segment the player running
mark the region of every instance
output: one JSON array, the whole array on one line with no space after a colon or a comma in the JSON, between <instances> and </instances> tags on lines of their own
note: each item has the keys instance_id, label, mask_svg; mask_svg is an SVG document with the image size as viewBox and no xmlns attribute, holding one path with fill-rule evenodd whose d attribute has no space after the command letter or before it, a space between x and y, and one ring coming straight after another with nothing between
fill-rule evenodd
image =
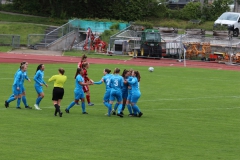
<instances>
[{"instance_id":1,"label":"player running","mask_svg":"<svg viewBox=\"0 0 240 160\"><path fill-rule=\"evenodd\" d=\"M20 104L21 100L22 92L24 77L24 73L27 69L27 67L24 63L22 66L21 64L20 71L17 72L14 77L14 82L12 88L12 90L14 95L12 98L12 96L6 101L5 102L5 107L7 108L9 107L9 103L17 99L17 104L16 108L19 109L21 109Z\"/></svg>"},{"instance_id":2,"label":"player running","mask_svg":"<svg viewBox=\"0 0 240 160\"><path fill-rule=\"evenodd\" d=\"M25 106L25 108L30 109L31 109L33 108L29 106L26 99L26 93L24 85L24 81L25 79L29 81L30 83L31 81L27 74L27 69L24 73L23 71L24 77L22 80L23 81L22 84L21 92L22 90L21 98ZM24 62L26 61L22 62L21 62L20 66L16 73L15 72L14 78L15 78L17 74L21 69L20 69L22 65L26 65L27 68L28 66L28 62ZM5 102L5 105L6 109L8 105L9 107L9 102L8 104L6 100ZM12 94L9 98L9 99L14 98L14 94Z\"/></svg>"},{"instance_id":3,"label":"player running","mask_svg":"<svg viewBox=\"0 0 240 160\"><path fill-rule=\"evenodd\" d=\"M83 86L90 85L93 83L85 83L83 77L82 78L83 70L82 68L77 68L77 70L75 76L75 85L74 94L75 96L74 101L71 102L69 106L65 109L66 113L69 113L69 111L75 104L78 105L79 105L79 100L81 100L82 112L82 114L88 114L85 109L85 98L83 88Z\"/></svg>"}]
</instances>

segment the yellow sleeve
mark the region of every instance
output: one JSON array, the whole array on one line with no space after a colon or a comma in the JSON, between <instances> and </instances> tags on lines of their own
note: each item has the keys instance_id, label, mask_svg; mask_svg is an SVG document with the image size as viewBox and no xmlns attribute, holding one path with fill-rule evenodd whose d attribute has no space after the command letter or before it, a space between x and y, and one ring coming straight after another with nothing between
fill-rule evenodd
<instances>
[{"instance_id":1,"label":"yellow sleeve","mask_svg":"<svg viewBox=\"0 0 240 160\"><path fill-rule=\"evenodd\" d=\"M49 82L56 80L56 75L55 75L51 77L48 81Z\"/></svg>"}]
</instances>

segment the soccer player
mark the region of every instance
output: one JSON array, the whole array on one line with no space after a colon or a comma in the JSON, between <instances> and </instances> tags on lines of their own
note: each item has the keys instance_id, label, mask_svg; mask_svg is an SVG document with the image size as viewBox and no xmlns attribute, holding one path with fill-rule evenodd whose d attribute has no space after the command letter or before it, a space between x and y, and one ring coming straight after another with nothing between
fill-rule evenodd
<instances>
[{"instance_id":1,"label":"soccer player","mask_svg":"<svg viewBox=\"0 0 240 160\"><path fill-rule=\"evenodd\" d=\"M128 95L128 84L125 82L122 88L122 95L123 101L121 114L123 115L123 112L125 108L126 102ZM128 76L129 70L125 69L124 70L122 74L122 76L124 80L128 78ZM116 111L118 107L118 103L116 103L113 110L112 109L112 114L114 115L116 114L115 110Z\"/></svg>"},{"instance_id":2,"label":"soccer player","mask_svg":"<svg viewBox=\"0 0 240 160\"><path fill-rule=\"evenodd\" d=\"M87 62L87 57L84 53L81 58L81 60L78 64L78 68L82 68L82 64L86 62Z\"/></svg>"},{"instance_id":3,"label":"soccer player","mask_svg":"<svg viewBox=\"0 0 240 160\"><path fill-rule=\"evenodd\" d=\"M35 85L35 89L37 93L38 97L37 96L36 103L35 102L34 106L36 110L41 110L41 107L40 109L39 105L41 101L44 97L44 94L42 86L45 85L47 88L48 86L45 82L43 78L44 78L44 72L45 68L44 64L41 64L37 67L36 72L34 77Z\"/></svg>"},{"instance_id":4,"label":"soccer player","mask_svg":"<svg viewBox=\"0 0 240 160\"><path fill-rule=\"evenodd\" d=\"M115 68L114 73L115 74L111 77L110 84L111 89L108 107L109 108L111 109L112 107L113 102L115 99L115 98L117 99L118 107L118 111L117 116L123 117L122 113L121 115L122 107L122 92L121 90L124 84L123 83L123 77L119 75L120 71L120 69L119 68Z\"/></svg>"},{"instance_id":5,"label":"soccer player","mask_svg":"<svg viewBox=\"0 0 240 160\"><path fill-rule=\"evenodd\" d=\"M88 114L85 109L85 98L84 94L83 87L84 86L92 84L93 83L85 83L83 77L82 78L83 70L82 68L77 68L77 70L75 76L75 85L74 94L75 96L74 101L71 102L69 106L65 109L66 113L69 113L69 111L75 104L80 105L78 104L79 100L81 100L82 112L82 114Z\"/></svg>"},{"instance_id":6,"label":"soccer player","mask_svg":"<svg viewBox=\"0 0 240 160\"><path fill-rule=\"evenodd\" d=\"M26 93L24 85L24 79L28 80L30 83L31 81L27 74L27 69L24 73L24 78L22 84L23 84L22 87L22 100L25 106L25 108L31 109L33 108L29 106L27 102L26 95ZM28 62L21 62L26 65L27 68L28 66Z\"/></svg>"},{"instance_id":7,"label":"soccer player","mask_svg":"<svg viewBox=\"0 0 240 160\"><path fill-rule=\"evenodd\" d=\"M16 108L19 109L21 109L20 104L21 100L22 88L24 87L22 87L24 79L24 73L27 69L27 67L24 63L22 66L21 64L20 70L21 71L19 71L15 74L14 81L12 88L12 89L14 96L13 98L12 96L6 101L5 102L5 107L7 108L9 107L9 103L17 99L17 104Z\"/></svg>"},{"instance_id":8,"label":"soccer player","mask_svg":"<svg viewBox=\"0 0 240 160\"><path fill-rule=\"evenodd\" d=\"M132 84L130 84L126 82L129 81L133 78L132 75L133 70L131 68L128 73L128 77L129 78L125 79L124 85L125 84L127 83L128 85L128 94L127 98L126 103L129 113L128 117L129 116L134 116L133 111L131 104L132 90Z\"/></svg>"},{"instance_id":9,"label":"soccer player","mask_svg":"<svg viewBox=\"0 0 240 160\"><path fill-rule=\"evenodd\" d=\"M110 116L111 116L111 112L112 108L110 108L108 104L110 96L111 89L110 86L110 82L112 75L111 73L110 75L111 70L106 68L106 69L103 70L103 73L104 75L100 81L96 82L93 83L96 84L102 84L104 82L106 87L106 91L104 95L103 100L104 105L108 108L108 112L107 115Z\"/></svg>"},{"instance_id":10,"label":"soccer player","mask_svg":"<svg viewBox=\"0 0 240 160\"><path fill-rule=\"evenodd\" d=\"M135 117L136 116L137 116L138 113L138 117L141 117L143 114L140 110L138 106L136 105L138 101L139 97L140 99L141 93L139 87L140 77L141 79L140 74L138 71L133 71L132 74L132 79L127 80L126 79L127 83L131 84L131 88L132 92L131 98L130 102L131 100L131 105L133 109Z\"/></svg>"},{"instance_id":11,"label":"soccer player","mask_svg":"<svg viewBox=\"0 0 240 160\"><path fill-rule=\"evenodd\" d=\"M60 109L60 105L61 101L63 98L64 94L64 90L63 86L67 79L68 78L64 75L65 71L63 68L59 68L58 70L59 74L58 75L54 75L47 81L49 82L54 81L54 86L52 94L52 98L53 104L55 108L55 112L54 114L56 117L58 112L59 114L59 116L62 117L62 113L63 114Z\"/></svg>"},{"instance_id":12,"label":"soccer player","mask_svg":"<svg viewBox=\"0 0 240 160\"><path fill-rule=\"evenodd\" d=\"M90 64L86 62L82 64L83 73L82 76L84 78L84 82L86 83L91 82L92 84L92 80L88 77L87 69L89 68ZM90 98L90 90L88 85L84 85L86 86L83 86L83 90L86 95L86 98L89 106L93 106L95 104L91 103Z\"/></svg>"},{"instance_id":13,"label":"soccer player","mask_svg":"<svg viewBox=\"0 0 240 160\"><path fill-rule=\"evenodd\" d=\"M24 81L25 79L29 81L30 83L31 81L27 75L27 69L24 73L23 71L24 77L22 80L23 80L21 87L22 87L21 90L22 91L21 98L25 106L25 108L30 109L32 109L32 107L31 107L27 104L26 95L24 84ZM14 79L16 76L18 71L19 72L20 70L22 69L20 69L22 65L26 65L27 68L28 66L28 62L24 62L26 61L22 62L21 62L20 66L16 73L15 72ZM5 105L7 109L7 105L8 107L9 105L5 100ZM10 98L14 98L14 94L12 94L9 98L10 100Z\"/></svg>"}]
</instances>

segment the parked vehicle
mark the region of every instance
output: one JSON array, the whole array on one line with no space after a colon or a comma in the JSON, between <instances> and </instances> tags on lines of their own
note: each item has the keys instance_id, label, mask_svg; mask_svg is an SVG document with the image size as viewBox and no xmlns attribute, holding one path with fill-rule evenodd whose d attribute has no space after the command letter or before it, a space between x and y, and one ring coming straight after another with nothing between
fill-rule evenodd
<instances>
[{"instance_id":1,"label":"parked vehicle","mask_svg":"<svg viewBox=\"0 0 240 160\"><path fill-rule=\"evenodd\" d=\"M223 13L214 23L214 27L213 28L214 30L220 27L226 27L227 30L228 28L228 30L233 32L233 36L236 37L238 37L240 28L240 13L232 12L227 12Z\"/></svg>"},{"instance_id":2,"label":"parked vehicle","mask_svg":"<svg viewBox=\"0 0 240 160\"><path fill-rule=\"evenodd\" d=\"M137 56L137 57L150 58L159 58L159 60L162 56L161 38L160 31L155 29L146 29L142 32L141 41L140 49Z\"/></svg>"},{"instance_id":3,"label":"parked vehicle","mask_svg":"<svg viewBox=\"0 0 240 160\"><path fill-rule=\"evenodd\" d=\"M164 4L165 5L169 8L172 9L179 9L184 8L184 6L188 3L192 1L193 0L167 0L167 1L163 3L159 3L158 5Z\"/></svg>"}]
</instances>

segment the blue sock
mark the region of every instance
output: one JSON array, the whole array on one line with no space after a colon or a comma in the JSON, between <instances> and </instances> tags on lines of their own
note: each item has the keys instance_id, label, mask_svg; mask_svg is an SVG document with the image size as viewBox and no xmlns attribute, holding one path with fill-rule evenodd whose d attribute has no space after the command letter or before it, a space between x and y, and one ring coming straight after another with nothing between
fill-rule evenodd
<instances>
[{"instance_id":1,"label":"blue sock","mask_svg":"<svg viewBox=\"0 0 240 160\"><path fill-rule=\"evenodd\" d=\"M27 105L28 106L26 98L26 96L22 96L22 100L26 108Z\"/></svg>"},{"instance_id":2,"label":"blue sock","mask_svg":"<svg viewBox=\"0 0 240 160\"><path fill-rule=\"evenodd\" d=\"M132 106L133 114L136 115L137 115L137 112L136 107Z\"/></svg>"},{"instance_id":3,"label":"blue sock","mask_svg":"<svg viewBox=\"0 0 240 160\"><path fill-rule=\"evenodd\" d=\"M17 107L20 107L21 98L18 98L17 101Z\"/></svg>"},{"instance_id":4,"label":"blue sock","mask_svg":"<svg viewBox=\"0 0 240 160\"><path fill-rule=\"evenodd\" d=\"M119 104L117 102L114 106L114 110L116 111L118 107Z\"/></svg>"},{"instance_id":5,"label":"blue sock","mask_svg":"<svg viewBox=\"0 0 240 160\"><path fill-rule=\"evenodd\" d=\"M133 106L134 112L135 115L135 111L137 113L140 113L140 109L139 108L136 104Z\"/></svg>"},{"instance_id":6,"label":"blue sock","mask_svg":"<svg viewBox=\"0 0 240 160\"><path fill-rule=\"evenodd\" d=\"M86 112L85 107L85 102L82 102L81 104L82 108L82 112Z\"/></svg>"},{"instance_id":7,"label":"blue sock","mask_svg":"<svg viewBox=\"0 0 240 160\"><path fill-rule=\"evenodd\" d=\"M118 107L118 113L119 115L121 111L122 113L122 104L119 104Z\"/></svg>"},{"instance_id":8,"label":"blue sock","mask_svg":"<svg viewBox=\"0 0 240 160\"><path fill-rule=\"evenodd\" d=\"M40 101L41 103L42 98L40 95L36 100L36 103L39 107Z\"/></svg>"},{"instance_id":9,"label":"blue sock","mask_svg":"<svg viewBox=\"0 0 240 160\"><path fill-rule=\"evenodd\" d=\"M108 116L111 116L112 106L112 104L108 104Z\"/></svg>"},{"instance_id":10,"label":"blue sock","mask_svg":"<svg viewBox=\"0 0 240 160\"><path fill-rule=\"evenodd\" d=\"M133 113L132 108L133 107L129 104L128 103L127 107L130 114L132 114Z\"/></svg>"},{"instance_id":11,"label":"blue sock","mask_svg":"<svg viewBox=\"0 0 240 160\"><path fill-rule=\"evenodd\" d=\"M9 99L15 96L13 95L15 94L12 94L9 98Z\"/></svg>"},{"instance_id":12,"label":"blue sock","mask_svg":"<svg viewBox=\"0 0 240 160\"><path fill-rule=\"evenodd\" d=\"M75 101L71 102L70 104L67 108L67 110L69 110L75 105Z\"/></svg>"},{"instance_id":13,"label":"blue sock","mask_svg":"<svg viewBox=\"0 0 240 160\"><path fill-rule=\"evenodd\" d=\"M15 100L15 97L11 97L6 101L9 103Z\"/></svg>"},{"instance_id":14,"label":"blue sock","mask_svg":"<svg viewBox=\"0 0 240 160\"><path fill-rule=\"evenodd\" d=\"M105 101L105 102L102 103L108 108L109 103Z\"/></svg>"}]
</instances>

